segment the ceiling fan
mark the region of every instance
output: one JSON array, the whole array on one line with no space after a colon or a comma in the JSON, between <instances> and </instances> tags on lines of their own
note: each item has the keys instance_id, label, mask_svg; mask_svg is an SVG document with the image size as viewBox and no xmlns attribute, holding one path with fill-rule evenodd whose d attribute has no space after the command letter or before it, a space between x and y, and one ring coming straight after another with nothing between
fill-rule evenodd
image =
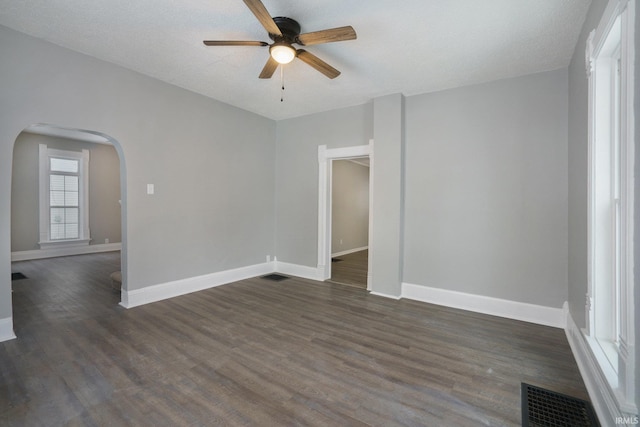
<instances>
[{"instance_id":1,"label":"ceiling fan","mask_svg":"<svg viewBox=\"0 0 640 427\"><path fill-rule=\"evenodd\" d=\"M267 31L269 36L273 40L272 44L261 41L244 41L206 40L202 42L207 46L257 46L264 47L269 46L270 56L258 78L265 79L271 78L279 64L287 64L297 57L329 78L333 79L340 75L339 71L313 54L303 49L296 49L291 45L296 44L303 46L357 39L356 32L351 26L347 26L307 33L300 34L301 28L299 23L293 19L285 17L271 17L261 0L243 0L247 6Z\"/></svg>"}]
</instances>

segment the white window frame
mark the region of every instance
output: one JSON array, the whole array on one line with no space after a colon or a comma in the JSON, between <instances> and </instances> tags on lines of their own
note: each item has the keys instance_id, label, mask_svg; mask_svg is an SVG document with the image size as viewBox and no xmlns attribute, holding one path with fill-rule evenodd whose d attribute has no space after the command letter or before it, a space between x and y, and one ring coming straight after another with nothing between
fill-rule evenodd
<instances>
[{"instance_id":1,"label":"white window frame","mask_svg":"<svg viewBox=\"0 0 640 427\"><path fill-rule=\"evenodd\" d=\"M40 237L38 243L41 249L65 247L84 246L88 245L90 241L89 218L89 199L88 195L89 187L89 150L83 149L82 152L51 149L45 144L39 144L39 233ZM79 199L78 203L79 213L79 237L76 239L54 240L50 238L51 234L50 229L50 196L49 191L51 170L50 169L50 158L60 158L78 160L79 168L78 174L79 180Z\"/></svg>"},{"instance_id":2,"label":"white window frame","mask_svg":"<svg viewBox=\"0 0 640 427\"><path fill-rule=\"evenodd\" d=\"M586 340L608 384L619 410L628 413L636 413L635 396L636 355L635 350L633 258L634 152L634 40L635 0L610 0L598 26L588 37L586 49L586 65L589 84L588 105L589 124L588 135L588 289L586 301ZM613 148L619 140L619 171L616 171ZM619 51L611 47L616 45L609 36L619 32ZM613 180L616 174L619 178L619 191L617 197ZM605 206L607 194L611 198L609 206ZM616 67L620 70L617 82L615 77ZM611 97L618 89L620 98ZM607 230L607 215L610 215L610 225ZM619 56L619 65L615 64Z\"/></svg>"}]
</instances>

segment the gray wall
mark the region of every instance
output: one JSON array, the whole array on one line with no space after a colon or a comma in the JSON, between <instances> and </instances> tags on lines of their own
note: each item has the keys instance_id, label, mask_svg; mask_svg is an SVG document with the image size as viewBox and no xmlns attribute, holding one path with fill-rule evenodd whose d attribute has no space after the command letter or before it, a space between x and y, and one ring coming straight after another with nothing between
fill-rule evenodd
<instances>
[{"instance_id":1,"label":"gray wall","mask_svg":"<svg viewBox=\"0 0 640 427\"><path fill-rule=\"evenodd\" d=\"M277 124L276 168L276 240L278 260L285 262L317 268L318 226L318 146L326 144L329 149L360 145L367 145L372 137L372 124L373 116L372 103L358 106L280 121Z\"/></svg>"},{"instance_id":2,"label":"gray wall","mask_svg":"<svg viewBox=\"0 0 640 427\"><path fill-rule=\"evenodd\" d=\"M277 252L279 260L314 267L317 263L317 146L325 144L330 148L364 144L374 135L374 174L381 174L374 181L374 205L378 201L378 215L374 214L374 235L369 243L374 265L374 291L398 296L400 281L421 285L559 308L567 298L567 75L565 69L474 86L406 98L395 96L378 98L371 104L278 122L276 166L277 197ZM381 243L377 245L379 262L375 261L376 229ZM392 259L401 260L399 269L393 266Z\"/></svg>"},{"instance_id":3,"label":"gray wall","mask_svg":"<svg viewBox=\"0 0 640 427\"><path fill-rule=\"evenodd\" d=\"M404 219L404 181L405 131L404 127L405 99L402 94L392 94L374 99L374 119L373 123L374 141L373 167L371 173L373 184L371 217L373 224L371 232L369 254L371 270L370 286L372 291L386 296L401 297L402 270L404 245L403 241Z\"/></svg>"},{"instance_id":4,"label":"gray wall","mask_svg":"<svg viewBox=\"0 0 640 427\"><path fill-rule=\"evenodd\" d=\"M115 139L125 174L123 197L125 201L126 222L122 225L127 263L124 268L129 290L180 279L264 262L266 254L274 254L275 193L274 178L276 125L273 121L119 67L36 39L0 26L0 91L2 98L0 121L0 319L11 317L10 268L10 207L13 148L18 135L30 124L46 123L69 128L87 129L104 133ZM155 183L156 195L146 195L146 183Z\"/></svg>"},{"instance_id":5,"label":"gray wall","mask_svg":"<svg viewBox=\"0 0 640 427\"><path fill-rule=\"evenodd\" d=\"M565 69L406 98L406 179L404 282L552 307L561 307L567 295L567 75Z\"/></svg>"},{"instance_id":6,"label":"gray wall","mask_svg":"<svg viewBox=\"0 0 640 427\"><path fill-rule=\"evenodd\" d=\"M92 240L89 244L104 244L107 237L110 243L121 242L120 175L120 168L118 156L113 146L31 134L24 132L16 140L13 153L13 166L11 194L11 252L39 249L39 144L46 144L49 148L79 152L85 149L90 150L89 175L89 226Z\"/></svg>"},{"instance_id":7,"label":"gray wall","mask_svg":"<svg viewBox=\"0 0 640 427\"><path fill-rule=\"evenodd\" d=\"M368 246L369 208L369 167L349 160L333 160L332 174L332 254Z\"/></svg>"}]
</instances>

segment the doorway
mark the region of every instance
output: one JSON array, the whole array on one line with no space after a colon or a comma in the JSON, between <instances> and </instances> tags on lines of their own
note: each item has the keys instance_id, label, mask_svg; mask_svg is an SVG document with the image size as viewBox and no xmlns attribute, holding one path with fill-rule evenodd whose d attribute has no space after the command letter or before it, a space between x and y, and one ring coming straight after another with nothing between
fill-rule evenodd
<instances>
[{"instance_id":1,"label":"doorway","mask_svg":"<svg viewBox=\"0 0 640 427\"><path fill-rule=\"evenodd\" d=\"M341 148L329 149L324 145L318 147L319 174L318 227L318 273L322 281L337 279L331 275L336 265L345 261L341 257L360 252L359 260L354 260L361 275L366 271L366 285L360 284L361 287L371 290L372 276L372 262L368 252L371 248L370 238L373 227L372 205L374 192L373 173L374 168L373 139L366 145L354 146ZM368 206L367 213L368 219L366 226L367 232L361 234L366 234L366 245L362 246L353 243L349 244L350 248L346 248L344 236L342 240L342 250L337 250L340 246L340 236L334 249L333 244L334 239L332 235L333 222L332 207L332 187L334 162L343 160L352 161L368 164ZM331 262L336 258L341 260L337 262ZM340 267L335 271L339 273ZM358 281L362 284L362 278ZM366 265L366 269L362 266Z\"/></svg>"},{"instance_id":2,"label":"doorway","mask_svg":"<svg viewBox=\"0 0 640 427\"><path fill-rule=\"evenodd\" d=\"M336 159L331 162L331 262L330 268L332 272L329 281L365 289L367 288L369 229L369 189L370 169L369 156L346 159Z\"/></svg>"},{"instance_id":3,"label":"doorway","mask_svg":"<svg viewBox=\"0 0 640 427\"><path fill-rule=\"evenodd\" d=\"M11 195L12 220L11 225L11 262L17 262L53 258L50 266L63 265L61 256L105 253L104 259L109 259L108 268L122 271L122 286L126 290L126 174L122 147L115 139L99 132L66 128L45 124L36 124L26 127L18 136L13 147L13 167ZM113 297L120 301L121 297L115 288ZM74 156L81 154L83 160L73 161ZM60 170L60 165L66 165L68 169ZM64 188L59 188L59 181L64 183ZM105 275L109 282L109 272Z\"/></svg>"}]
</instances>

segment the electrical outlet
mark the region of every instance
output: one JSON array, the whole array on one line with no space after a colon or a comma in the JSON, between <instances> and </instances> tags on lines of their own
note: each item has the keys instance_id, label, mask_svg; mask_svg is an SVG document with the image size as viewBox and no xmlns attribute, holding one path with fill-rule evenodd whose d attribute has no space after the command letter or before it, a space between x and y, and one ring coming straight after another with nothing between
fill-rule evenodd
<instances>
[{"instance_id":1,"label":"electrical outlet","mask_svg":"<svg viewBox=\"0 0 640 427\"><path fill-rule=\"evenodd\" d=\"M107 244L109 243L109 238L105 238L104 243Z\"/></svg>"},{"instance_id":2,"label":"electrical outlet","mask_svg":"<svg viewBox=\"0 0 640 427\"><path fill-rule=\"evenodd\" d=\"M266 255L266 261L268 264L271 260L271 259L270 255Z\"/></svg>"}]
</instances>

